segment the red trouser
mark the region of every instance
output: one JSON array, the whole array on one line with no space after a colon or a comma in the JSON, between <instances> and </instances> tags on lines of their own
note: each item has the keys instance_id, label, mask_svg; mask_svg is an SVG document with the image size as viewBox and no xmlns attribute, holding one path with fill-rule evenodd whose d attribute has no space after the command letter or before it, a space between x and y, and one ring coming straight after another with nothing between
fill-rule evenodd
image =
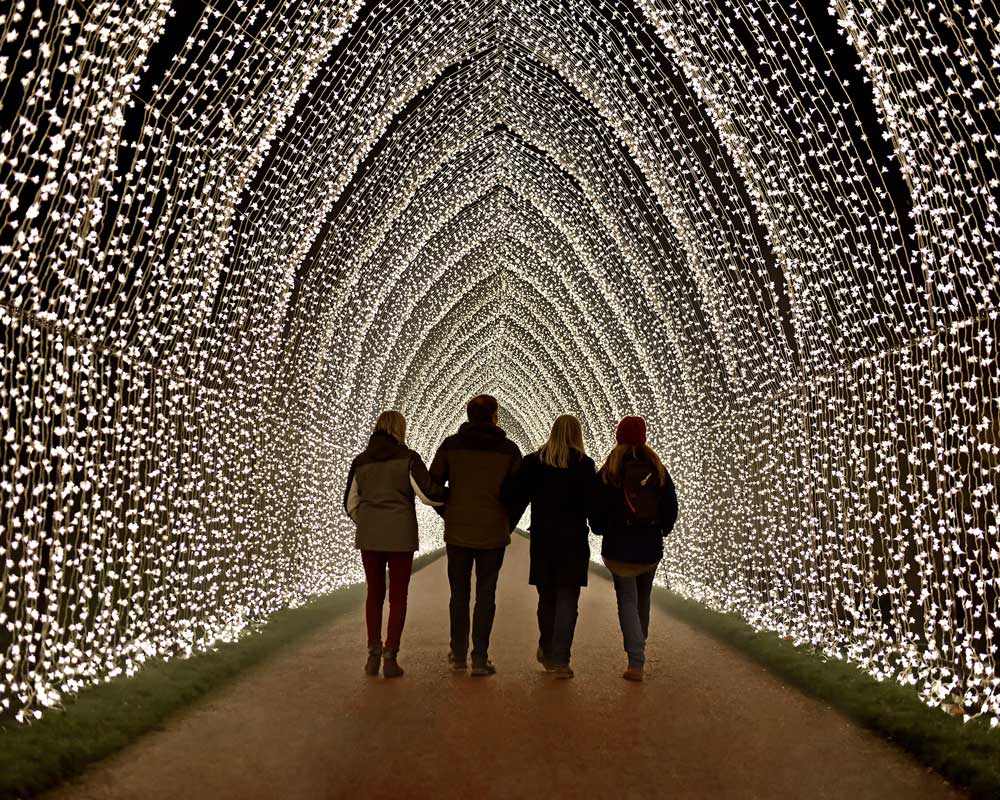
<instances>
[{"instance_id":1,"label":"red trouser","mask_svg":"<svg viewBox=\"0 0 1000 800\"><path fill-rule=\"evenodd\" d=\"M386 569L388 566L389 582L389 614L385 646L386 650L398 650L406 616L408 586L411 575L413 552L393 552L362 550L361 554L367 582L366 615L368 642L370 647L381 643L382 620L386 589Z\"/></svg>"}]
</instances>

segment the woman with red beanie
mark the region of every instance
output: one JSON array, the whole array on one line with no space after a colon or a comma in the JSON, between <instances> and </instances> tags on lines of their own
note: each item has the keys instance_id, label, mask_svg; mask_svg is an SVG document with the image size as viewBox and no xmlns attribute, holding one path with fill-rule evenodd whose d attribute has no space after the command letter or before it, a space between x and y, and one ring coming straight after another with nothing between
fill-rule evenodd
<instances>
[{"instance_id":1,"label":"woman with red beanie","mask_svg":"<svg viewBox=\"0 0 1000 800\"><path fill-rule=\"evenodd\" d=\"M628 663L624 678L635 681L643 680L646 640L648 636L651 591L657 566L663 555L663 539L671 530L677 518L677 499L672 481L660 458L646 443L646 423L642 417L628 416L621 420L616 431L617 445L608 456L599 473L599 496L591 521L591 529L603 538L602 559L612 574L617 600L618 612Z\"/></svg>"}]
</instances>

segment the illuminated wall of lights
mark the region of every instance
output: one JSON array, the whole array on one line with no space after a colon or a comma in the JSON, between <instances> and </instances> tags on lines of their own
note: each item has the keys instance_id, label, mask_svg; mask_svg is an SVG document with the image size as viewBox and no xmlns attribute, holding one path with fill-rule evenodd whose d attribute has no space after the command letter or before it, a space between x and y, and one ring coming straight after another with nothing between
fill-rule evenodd
<instances>
[{"instance_id":1,"label":"illuminated wall of lights","mask_svg":"<svg viewBox=\"0 0 1000 800\"><path fill-rule=\"evenodd\" d=\"M500 397L503 424L525 451L539 446L556 414L578 413L592 454L604 457L620 415L642 413L677 482L683 513L660 574L675 590L915 688L926 701L1000 722L996 640L1000 635L998 223L998 21L980 0L952 9L901 0L804 4L790 0L378 0L44 3L17 0L0 13L0 298L3 563L0 567L0 704L20 720L95 682L232 638L273 611L360 578L341 498L346 468L381 408L398 407L410 418L411 444L428 459L480 390ZM422 513L424 548L440 542L435 518Z\"/></svg>"}]
</instances>

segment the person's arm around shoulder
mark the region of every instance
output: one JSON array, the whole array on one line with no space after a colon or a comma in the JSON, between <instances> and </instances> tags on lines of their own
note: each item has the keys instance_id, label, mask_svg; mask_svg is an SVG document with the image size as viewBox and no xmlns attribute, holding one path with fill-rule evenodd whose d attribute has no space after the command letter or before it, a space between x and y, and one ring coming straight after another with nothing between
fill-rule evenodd
<instances>
[{"instance_id":1,"label":"person's arm around shoulder","mask_svg":"<svg viewBox=\"0 0 1000 800\"><path fill-rule=\"evenodd\" d=\"M409 479L415 495L423 504L434 507L443 506L446 498L446 490L444 486L434 481L419 455L414 451L410 449L409 464Z\"/></svg>"},{"instance_id":2,"label":"person's arm around shoulder","mask_svg":"<svg viewBox=\"0 0 1000 800\"><path fill-rule=\"evenodd\" d=\"M357 468L355 459L351 465L348 474L344 497L344 507L349 516L357 523L357 513L361 500L356 477Z\"/></svg>"},{"instance_id":3,"label":"person's arm around shoulder","mask_svg":"<svg viewBox=\"0 0 1000 800\"><path fill-rule=\"evenodd\" d=\"M661 524L661 534L665 537L671 532L678 517L678 504L674 485L668 471L666 475L665 483L660 495L659 502L659 513Z\"/></svg>"}]
</instances>

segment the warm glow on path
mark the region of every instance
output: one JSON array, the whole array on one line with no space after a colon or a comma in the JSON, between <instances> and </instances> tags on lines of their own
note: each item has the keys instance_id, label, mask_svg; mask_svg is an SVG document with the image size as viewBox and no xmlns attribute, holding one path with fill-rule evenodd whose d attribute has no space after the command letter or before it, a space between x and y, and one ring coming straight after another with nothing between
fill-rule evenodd
<instances>
[{"instance_id":1,"label":"warm glow on path","mask_svg":"<svg viewBox=\"0 0 1000 800\"><path fill-rule=\"evenodd\" d=\"M274 800L377 800L559 798L622 798L814 800L959 799L944 781L881 740L818 703L782 685L758 666L654 608L651 620L647 682L633 685L619 677L625 665L611 584L597 575L583 592L573 660L577 678L557 682L536 663L535 591L527 585L527 542L516 536L501 572L497 617L490 654L499 674L485 679L453 674L447 669L448 594L444 559L415 574L400 661L408 673L394 681L363 676L364 632L360 608L182 713L117 756L91 770L78 784L49 796L49 800Z\"/></svg>"}]
</instances>

